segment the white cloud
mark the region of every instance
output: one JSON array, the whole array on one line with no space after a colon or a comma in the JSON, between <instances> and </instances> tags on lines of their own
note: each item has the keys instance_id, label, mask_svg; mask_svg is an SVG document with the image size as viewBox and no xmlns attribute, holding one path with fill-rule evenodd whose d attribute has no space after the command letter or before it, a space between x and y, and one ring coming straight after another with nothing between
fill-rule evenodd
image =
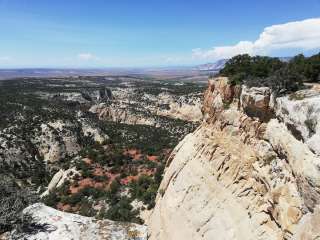
<instances>
[{"instance_id":1,"label":"white cloud","mask_svg":"<svg viewBox=\"0 0 320 240\"><path fill-rule=\"evenodd\" d=\"M213 59L215 60L223 58L229 58L236 55L247 53L251 55L262 55L271 53L276 50L292 49L309 50L320 48L320 18L313 18L300 21L285 23L286 24L273 25L265 28L256 41L241 41L235 45L225 46L220 46L207 50L199 49L193 49L192 52L194 58L201 59Z\"/></svg>"},{"instance_id":2,"label":"white cloud","mask_svg":"<svg viewBox=\"0 0 320 240\"><path fill-rule=\"evenodd\" d=\"M77 58L82 61L93 61L91 60L95 61L100 59L99 58L93 54L89 53L81 53L77 55Z\"/></svg>"}]
</instances>

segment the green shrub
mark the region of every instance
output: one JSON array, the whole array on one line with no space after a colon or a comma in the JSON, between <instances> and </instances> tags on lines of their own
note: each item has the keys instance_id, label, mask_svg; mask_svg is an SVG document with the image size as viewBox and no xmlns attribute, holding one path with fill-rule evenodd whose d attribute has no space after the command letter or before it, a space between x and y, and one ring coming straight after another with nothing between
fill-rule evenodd
<instances>
[{"instance_id":1,"label":"green shrub","mask_svg":"<svg viewBox=\"0 0 320 240\"><path fill-rule=\"evenodd\" d=\"M61 199L57 194L56 192L51 192L41 200L43 201L45 205L52 207L54 207L55 208L58 202L62 200Z\"/></svg>"},{"instance_id":2,"label":"green shrub","mask_svg":"<svg viewBox=\"0 0 320 240\"><path fill-rule=\"evenodd\" d=\"M161 175L158 174L157 180L149 176L144 175L140 176L138 180L131 183L130 186L130 192L133 199L137 198L138 200L143 201L144 204L147 204L149 209L153 207L154 206L157 193L161 179Z\"/></svg>"},{"instance_id":3,"label":"green shrub","mask_svg":"<svg viewBox=\"0 0 320 240\"><path fill-rule=\"evenodd\" d=\"M154 174L154 179L156 184L160 185L161 182L163 177L163 174L165 166L162 164L160 165L156 168L155 176Z\"/></svg>"},{"instance_id":4,"label":"green shrub","mask_svg":"<svg viewBox=\"0 0 320 240\"><path fill-rule=\"evenodd\" d=\"M113 180L110 186L110 193L114 195L117 194L121 186L121 185L117 179L115 180Z\"/></svg>"},{"instance_id":5,"label":"green shrub","mask_svg":"<svg viewBox=\"0 0 320 240\"><path fill-rule=\"evenodd\" d=\"M320 53L308 58L301 55L297 55L288 62L282 62L277 58L258 56L251 57L248 54L238 55L230 59L226 64L224 68L220 71L220 75L229 77L230 82L233 84L242 84L244 83L249 86L266 86L272 88L277 93L283 93L295 91L302 87L302 82L320 82Z\"/></svg>"},{"instance_id":6,"label":"green shrub","mask_svg":"<svg viewBox=\"0 0 320 240\"><path fill-rule=\"evenodd\" d=\"M80 202L84 196L84 195L81 190L80 192L70 195L66 196L64 196L61 198L61 202L65 204L69 204L73 206L74 206Z\"/></svg>"},{"instance_id":7,"label":"green shrub","mask_svg":"<svg viewBox=\"0 0 320 240\"><path fill-rule=\"evenodd\" d=\"M134 210L133 209L130 203L130 201L127 197L123 197L119 199L119 201L115 204L110 206L110 207L107 211L104 216L109 219L116 221L131 222L142 223L142 221L138 216L138 211Z\"/></svg>"},{"instance_id":8,"label":"green shrub","mask_svg":"<svg viewBox=\"0 0 320 240\"><path fill-rule=\"evenodd\" d=\"M269 76L274 72L282 68L285 64L277 58L266 57L258 56L252 57L247 54L239 55L232 58L226 63L224 68L220 72L221 75L228 76L232 82L232 83L237 84L243 83L247 79L250 77L259 78L265 78Z\"/></svg>"},{"instance_id":9,"label":"green shrub","mask_svg":"<svg viewBox=\"0 0 320 240\"><path fill-rule=\"evenodd\" d=\"M23 215L22 210L28 206L34 203L38 200L35 193L32 189L21 188L16 184L12 178L4 175L0 175L0 234L7 231L10 231L15 228L18 229L25 226L29 223L26 223Z\"/></svg>"},{"instance_id":10,"label":"green shrub","mask_svg":"<svg viewBox=\"0 0 320 240\"><path fill-rule=\"evenodd\" d=\"M90 217L94 217L96 215L96 211L93 209L92 204L91 204L87 201L83 202L81 202L79 212L80 215Z\"/></svg>"}]
</instances>

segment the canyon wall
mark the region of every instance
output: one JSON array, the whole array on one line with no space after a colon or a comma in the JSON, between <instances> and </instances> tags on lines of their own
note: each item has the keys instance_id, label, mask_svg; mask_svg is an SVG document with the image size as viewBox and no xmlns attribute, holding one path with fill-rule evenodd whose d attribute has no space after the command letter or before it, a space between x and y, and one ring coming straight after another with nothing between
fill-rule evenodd
<instances>
[{"instance_id":1,"label":"canyon wall","mask_svg":"<svg viewBox=\"0 0 320 240\"><path fill-rule=\"evenodd\" d=\"M319 144L320 125L319 120L320 92L315 89L309 89L276 98L270 89L230 85L227 78L209 79L209 86L205 93L203 108L203 123L195 132L186 136L175 149L168 161L164 177L157 196L156 205L149 222L149 235L151 240L207 239L320 239L320 169Z\"/></svg>"}]
</instances>

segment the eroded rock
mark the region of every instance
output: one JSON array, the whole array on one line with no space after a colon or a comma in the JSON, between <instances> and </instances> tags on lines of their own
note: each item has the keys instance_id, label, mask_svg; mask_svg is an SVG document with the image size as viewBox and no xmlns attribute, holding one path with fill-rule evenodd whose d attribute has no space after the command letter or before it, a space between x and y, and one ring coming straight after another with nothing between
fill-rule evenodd
<instances>
[{"instance_id":1,"label":"eroded rock","mask_svg":"<svg viewBox=\"0 0 320 240\"><path fill-rule=\"evenodd\" d=\"M62 212L38 203L28 207L24 210L24 214L28 214L33 217L33 224L37 225L38 227L37 231L30 233L25 233L21 235L14 232L8 236L7 240L14 239L43 240L72 240L76 239L78 240L82 239L103 240L107 239L114 240L128 240L132 239L147 240L146 226L129 223L122 223L105 220L99 220L74 214Z\"/></svg>"},{"instance_id":2,"label":"eroded rock","mask_svg":"<svg viewBox=\"0 0 320 240\"><path fill-rule=\"evenodd\" d=\"M305 141L297 139L288 127L289 118L296 129L302 129L305 120L294 121L296 113L291 111L285 112L288 116L279 113L280 109L284 109L282 100L273 99L271 91L267 88L251 88L228 85L228 79L223 78L209 80L209 86L205 93L204 104L202 108L205 120L195 132L185 137L174 150L169 160L149 224L149 232L151 240L196 239L265 239L313 239L318 236L318 229L317 225L319 201L320 158L311 146ZM313 105L313 101L305 101L303 105Z\"/></svg>"}]
</instances>

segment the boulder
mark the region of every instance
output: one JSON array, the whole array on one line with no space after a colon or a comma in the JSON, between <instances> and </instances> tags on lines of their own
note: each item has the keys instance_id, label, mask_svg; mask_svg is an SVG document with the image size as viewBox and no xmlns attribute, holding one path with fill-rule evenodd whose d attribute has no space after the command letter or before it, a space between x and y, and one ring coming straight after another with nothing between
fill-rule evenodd
<instances>
[{"instance_id":1,"label":"boulder","mask_svg":"<svg viewBox=\"0 0 320 240\"><path fill-rule=\"evenodd\" d=\"M268 121L273 115L273 111L270 107L271 90L267 87L253 87L249 88L243 85L240 99L241 103L241 106L246 114L251 117L257 117L263 121Z\"/></svg>"}]
</instances>

